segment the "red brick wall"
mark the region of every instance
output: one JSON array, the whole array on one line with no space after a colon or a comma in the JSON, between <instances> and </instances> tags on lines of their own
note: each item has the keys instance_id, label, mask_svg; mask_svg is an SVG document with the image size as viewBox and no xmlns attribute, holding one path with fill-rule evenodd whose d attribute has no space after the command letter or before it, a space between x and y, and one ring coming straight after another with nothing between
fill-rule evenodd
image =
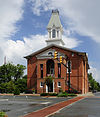
<instances>
[{"instance_id":1,"label":"red brick wall","mask_svg":"<svg viewBox=\"0 0 100 117\"><path fill-rule=\"evenodd\" d=\"M36 57L33 57L27 60L28 65L27 63L27 86L29 89L34 88L36 88L37 80L36 67L37 61Z\"/></svg>"}]
</instances>

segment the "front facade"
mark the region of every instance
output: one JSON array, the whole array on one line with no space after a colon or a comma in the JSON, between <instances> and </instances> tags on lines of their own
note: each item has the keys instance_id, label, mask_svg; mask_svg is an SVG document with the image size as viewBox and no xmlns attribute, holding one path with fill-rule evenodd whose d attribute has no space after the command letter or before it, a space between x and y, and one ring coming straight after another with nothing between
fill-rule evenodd
<instances>
[{"instance_id":1,"label":"front facade","mask_svg":"<svg viewBox=\"0 0 100 117\"><path fill-rule=\"evenodd\" d=\"M88 59L86 53L80 52L66 48L64 47L64 43L62 39L62 26L60 22L59 16L59 12L57 10L53 10L55 11L52 11L52 15L48 25L47 27L48 33L48 39L46 40L47 44L47 46L36 52L29 55L25 57L27 60L27 85L28 89L35 89L37 93L49 92L53 92L57 93L61 90L66 91L70 90L70 91L76 90L79 93L87 93L88 91L88 80L87 76L88 70ZM45 80L48 76L52 76L53 78L53 80L51 84L49 90L47 85L47 83L46 85ZM68 61L70 61L70 75L68 69L62 64L66 64L64 65L68 66ZM56 60L53 56L55 51L58 52L58 55ZM61 55L62 57L62 63L59 62L59 59ZM70 89L68 84L69 82L69 74L70 76Z\"/></svg>"}]
</instances>

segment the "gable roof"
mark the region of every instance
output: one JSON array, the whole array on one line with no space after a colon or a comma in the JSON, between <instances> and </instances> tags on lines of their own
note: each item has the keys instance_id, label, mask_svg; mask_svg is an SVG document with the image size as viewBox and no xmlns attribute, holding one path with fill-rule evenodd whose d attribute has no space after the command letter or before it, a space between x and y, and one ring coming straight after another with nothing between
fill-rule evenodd
<instances>
[{"instance_id":1,"label":"gable roof","mask_svg":"<svg viewBox=\"0 0 100 117\"><path fill-rule=\"evenodd\" d=\"M66 51L70 51L71 52L79 54L77 55L81 55L85 57L86 57L87 60L87 57L86 52L81 52L74 50L64 47L53 44L50 45L45 47L29 55L24 57L25 58L27 59L31 57L40 53L53 47L58 47L56 48L62 49Z\"/></svg>"}]
</instances>

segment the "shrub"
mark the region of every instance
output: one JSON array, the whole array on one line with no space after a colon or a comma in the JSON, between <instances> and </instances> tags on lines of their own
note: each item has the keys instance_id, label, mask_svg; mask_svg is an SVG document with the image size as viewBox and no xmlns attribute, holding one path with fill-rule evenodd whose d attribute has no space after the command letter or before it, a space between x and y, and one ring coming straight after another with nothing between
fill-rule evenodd
<instances>
[{"instance_id":1,"label":"shrub","mask_svg":"<svg viewBox=\"0 0 100 117\"><path fill-rule=\"evenodd\" d=\"M74 89L75 90L71 90L70 93L77 94L78 92L78 91Z\"/></svg>"},{"instance_id":2,"label":"shrub","mask_svg":"<svg viewBox=\"0 0 100 117\"><path fill-rule=\"evenodd\" d=\"M14 95L20 95L20 90L16 87L14 90Z\"/></svg>"},{"instance_id":3,"label":"shrub","mask_svg":"<svg viewBox=\"0 0 100 117\"><path fill-rule=\"evenodd\" d=\"M55 93L41 93L40 96L57 96L59 94Z\"/></svg>"},{"instance_id":4,"label":"shrub","mask_svg":"<svg viewBox=\"0 0 100 117\"><path fill-rule=\"evenodd\" d=\"M68 96L66 92L62 92L58 94L58 97L67 97Z\"/></svg>"},{"instance_id":5,"label":"shrub","mask_svg":"<svg viewBox=\"0 0 100 117\"><path fill-rule=\"evenodd\" d=\"M59 91L59 92L63 92L62 88L60 86Z\"/></svg>"},{"instance_id":6,"label":"shrub","mask_svg":"<svg viewBox=\"0 0 100 117\"><path fill-rule=\"evenodd\" d=\"M6 112L0 112L0 117L6 117L8 116L4 113Z\"/></svg>"},{"instance_id":7,"label":"shrub","mask_svg":"<svg viewBox=\"0 0 100 117\"><path fill-rule=\"evenodd\" d=\"M68 96L78 96L76 94L72 93L73 94L68 94Z\"/></svg>"},{"instance_id":8,"label":"shrub","mask_svg":"<svg viewBox=\"0 0 100 117\"><path fill-rule=\"evenodd\" d=\"M48 93L41 93L40 96L48 96Z\"/></svg>"},{"instance_id":9,"label":"shrub","mask_svg":"<svg viewBox=\"0 0 100 117\"><path fill-rule=\"evenodd\" d=\"M25 94L33 94L33 91L31 90L27 90L29 89L25 90Z\"/></svg>"},{"instance_id":10,"label":"shrub","mask_svg":"<svg viewBox=\"0 0 100 117\"><path fill-rule=\"evenodd\" d=\"M35 92L35 89L33 87L32 91L34 95Z\"/></svg>"},{"instance_id":11,"label":"shrub","mask_svg":"<svg viewBox=\"0 0 100 117\"><path fill-rule=\"evenodd\" d=\"M59 94L55 93L49 93L49 96L57 96Z\"/></svg>"}]
</instances>

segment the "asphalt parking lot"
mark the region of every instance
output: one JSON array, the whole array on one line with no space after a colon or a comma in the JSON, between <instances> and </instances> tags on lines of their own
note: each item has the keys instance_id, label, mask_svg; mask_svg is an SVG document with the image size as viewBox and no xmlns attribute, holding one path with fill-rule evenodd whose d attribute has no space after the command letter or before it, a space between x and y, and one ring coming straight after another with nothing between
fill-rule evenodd
<instances>
[{"instance_id":1,"label":"asphalt parking lot","mask_svg":"<svg viewBox=\"0 0 100 117\"><path fill-rule=\"evenodd\" d=\"M75 103L71 104L71 105L66 107L60 111L59 111L53 115L49 116L50 117L100 117L100 93L95 93L95 96L93 97L88 97Z\"/></svg>"},{"instance_id":2,"label":"asphalt parking lot","mask_svg":"<svg viewBox=\"0 0 100 117\"><path fill-rule=\"evenodd\" d=\"M8 116L9 117L19 117L29 113L40 109L51 105L56 103L70 99L71 98L46 98L38 96L8 96L4 95L6 96L0 96L0 109L1 111L5 111Z\"/></svg>"}]
</instances>

